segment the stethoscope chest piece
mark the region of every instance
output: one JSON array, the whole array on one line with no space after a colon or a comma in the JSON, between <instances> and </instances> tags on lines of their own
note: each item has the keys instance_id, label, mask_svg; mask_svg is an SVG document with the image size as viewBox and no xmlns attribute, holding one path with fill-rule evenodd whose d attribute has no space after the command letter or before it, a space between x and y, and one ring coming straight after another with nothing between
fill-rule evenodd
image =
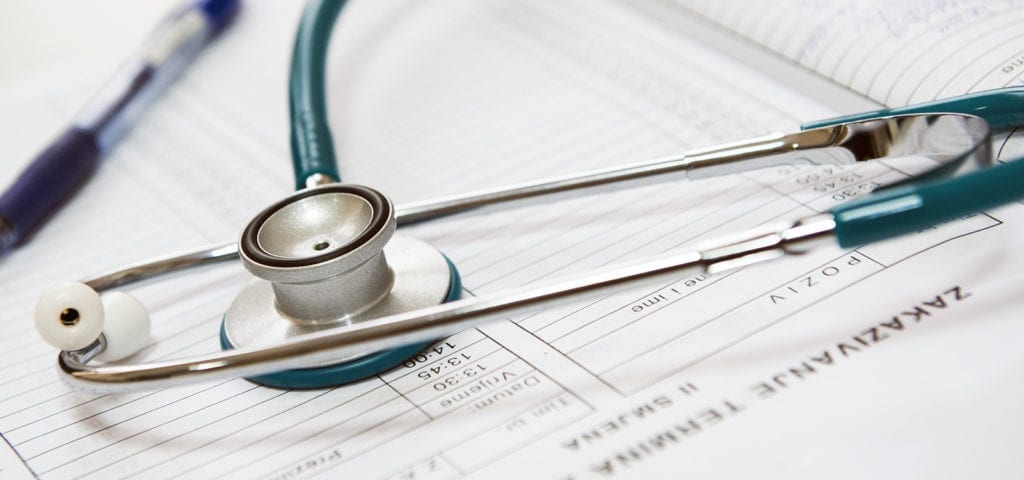
<instances>
[{"instance_id":1,"label":"stethoscope chest piece","mask_svg":"<svg viewBox=\"0 0 1024 480\"><path fill-rule=\"evenodd\" d=\"M291 337L354 324L362 321L436 305L458 298L460 287L457 271L442 253L425 242L395 234L396 224L392 203L378 191L358 185L334 184L300 191L262 211L246 226L239 243L240 256L246 268L259 278L242 290L226 312L221 329L221 344L224 349L271 345ZM416 344L342 359L329 365L284 371L250 378L255 382L281 388L322 388L351 382L389 370L428 345Z\"/></svg>"}]
</instances>

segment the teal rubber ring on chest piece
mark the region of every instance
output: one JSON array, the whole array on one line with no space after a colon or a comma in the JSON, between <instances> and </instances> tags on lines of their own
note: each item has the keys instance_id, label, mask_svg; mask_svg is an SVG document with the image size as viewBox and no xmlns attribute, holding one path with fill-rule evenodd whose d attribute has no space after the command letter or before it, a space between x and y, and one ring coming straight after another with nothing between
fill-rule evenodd
<instances>
[{"instance_id":1,"label":"teal rubber ring on chest piece","mask_svg":"<svg viewBox=\"0 0 1024 480\"><path fill-rule=\"evenodd\" d=\"M399 347L372 353L354 360L333 365L312 368L288 370L247 378L252 382L270 387L286 389L319 389L339 386L355 382L382 373L395 367L435 342L426 342ZM448 293L442 304L460 299L462 289L461 278L456 268L449 258L445 257L450 273L450 280ZM233 349L226 335L224 322L222 321L220 331L220 344L222 349L227 350Z\"/></svg>"}]
</instances>

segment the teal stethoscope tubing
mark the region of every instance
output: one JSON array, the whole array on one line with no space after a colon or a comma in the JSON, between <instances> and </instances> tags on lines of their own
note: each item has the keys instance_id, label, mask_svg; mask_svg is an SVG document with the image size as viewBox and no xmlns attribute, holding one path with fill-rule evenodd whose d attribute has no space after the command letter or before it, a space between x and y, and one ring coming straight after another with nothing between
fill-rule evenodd
<instances>
[{"instance_id":1,"label":"teal stethoscope tubing","mask_svg":"<svg viewBox=\"0 0 1024 480\"><path fill-rule=\"evenodd\" d=\"M291 130L290 143L297 190L307 187L307 180L318 175L325 175L336 181L340 179L333 142L327 119L325 83L326 56L334 24L347 0L310 0L304 10L296 36L289 78L289 109L291 120Z\"/></svg>"},{"instance_id":2,"label":"teal stethoscope tubing","mask_svg":"<svg viewBox=\"0 0 1024 480\"><path fill-rule=\"evenodd\" d=\"M974 93L946 99L900 107L884 109L807 122L800 127L804 130L897 115L947 113L952 112L983 117L994 131L1024 125L1024 87L1011 87Z\"/></svg>"},{"instance_id":3,"label":"teal stethoscope tubing","mask_svg":"<svg viewBox=\"0 0 1024 480\"><path fill-rule=\"evenodd\" d=\"M835 233L840 246L848 248L915 232L934 225L950 221L1020 199L1024 194L1024 158L960 176L928 181L917 181L897 187L876 192L862 199L842 204L831 210L836 223ZM803 124L802 129L811 129L887 116L952 112L976 115L985 119L993 130L1009 129L1024 124L1024 87L1012 87L969 94L953 98L814 121Z\"/></svg>"},{"instance_id":4,"label":"teal stethoscope tubing","mask_svg":"<svg viewBox=\"0 0 1024 480\"><path fill-rule=\"evenodd\" d=\"M836 223L835 232L839 245L845 248L853 247L919 231L934 225L950 221L1020 199L1024 194L1024 159L984 169L957 177L927 182L917 182L877 192L861 200L844 203L833 209L832 214Z\"/></svg>"}]
</instances>

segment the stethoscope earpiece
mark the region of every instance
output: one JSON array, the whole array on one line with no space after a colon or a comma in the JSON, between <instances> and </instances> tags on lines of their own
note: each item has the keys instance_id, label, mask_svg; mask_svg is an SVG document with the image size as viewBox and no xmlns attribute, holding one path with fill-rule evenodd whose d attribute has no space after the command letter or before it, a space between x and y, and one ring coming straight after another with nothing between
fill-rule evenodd
<instances>
[{"instance_id":1,"label":"stethoscope earpiece","mask_svg":"<svg viewBox=\"0 0 1024 480\"><path fill-rule=\"evenodd\" d=\"M46 342L64 351L78 351L86 349L98 342L103 344L95 359L104 362L117 361L134 354L144 346L149 338L151 323L147 310L136 298L123 292L113 291L100 294L84 283L70 282L56 285L48 289L39 300L34 311L35 328Z\"/></svg>"},{"instance_id":2,"label":"stethoscope earpiece","mask_svg":"<svg viewBox=\"0 0 1024 480\"><path fill-rule=\"evenodd\" d=\"M83 283L67 282L55 285L46 290L38 301L34 311L34 319L36 328L41 337L49 344L63 351L73 351L85 348L97 340L104 326L104 308L99 293Z\"/></svg>"}]
</instances>

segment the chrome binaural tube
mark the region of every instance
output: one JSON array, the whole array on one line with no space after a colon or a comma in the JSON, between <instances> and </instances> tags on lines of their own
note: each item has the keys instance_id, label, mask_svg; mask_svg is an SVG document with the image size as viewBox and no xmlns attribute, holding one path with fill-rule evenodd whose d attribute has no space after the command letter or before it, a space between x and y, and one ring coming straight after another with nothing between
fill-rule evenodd
<instances>
[{"instance_id":1,"label":"chrome binaural tube","mask_svg":"<svg viewBox=\"0 0 1024 480\"><path fill-rule=\"evenodd\" d=\"M486 207L510 208L538 201L555 201L561 198L597 194L604 191L639 187L653 184L706 178L784 165L846 165L896 156L925 155L943 159L930 173L950 175L990 164L989 128L982 118L957 114L931 114L893 117L850 123L787 134L777 134L691 151L681 155L491 189L398 206L395 212L398 226L457 214ZM186 268L205 265L237 258L237 244L227 243L141 264L85 282L98 290Z\"/></svg>"},{"instance_id":2,"label":"chrome binaural tube","mask_svg":"<svg viewBox=\"0 0 1024 480\"><path fill-rule=\"evenodd\" d=\"M691 151L681 155L486 190L400 206L397 212L399 225L446 216L493 205L505 208L524 205L542 198L545 203L564 197L597 194L612 189L618 190L668 182L701 179L784 165L846 165L896 156L921 155L948 159L937 168L953 165L953 171L938 172L951 175L961 169L969 169L990 163L990 154L978 151L987 149L989 129L985 121L977 117L955 114L937 114L891 117L845 124L786 134L775 134Z\"/></svg>"},{"instance_id":3,"label":"chrome binaural tube","mask_svg":"<svg viewBox=\"0 0 1024 480\"><path fill-rule=\"evenodd\" d=\"M101 291L164 274L176 272L190 268L237 259L238 253L237 244L232 243L203 247L197 250L177 254L133 265L114 271L102 274L83 282L97 291Z\"/></svg>"},{"instance_id":4,"label":"chrome binaural tube","mask_svg":"<svg viewBox=\"0 0 1024 480\"><path fill-rule=\"evenodd\" d=\"M320 365L331 360L396 346L418 343L450 335L477 325L544 308L604 295L623 287L637 287L664 283L680 276L705 271L718 272L778 257L792 251L803 251L818 242L830 240L835 225L830 215L819 215L796 222L757 228L724 243L704 249L644 263L603 270L583 277L510 292L502 292L443 304L433 307L367 321L351 326L291 338L273 346L237 349L193 358L134 365L93 366L81 361L90 357L73 352L61 352L58 365L64 381L82 390L109 393L161 388L224 378L253 376L283 370Z\"/></svg>"}]
</instances>

